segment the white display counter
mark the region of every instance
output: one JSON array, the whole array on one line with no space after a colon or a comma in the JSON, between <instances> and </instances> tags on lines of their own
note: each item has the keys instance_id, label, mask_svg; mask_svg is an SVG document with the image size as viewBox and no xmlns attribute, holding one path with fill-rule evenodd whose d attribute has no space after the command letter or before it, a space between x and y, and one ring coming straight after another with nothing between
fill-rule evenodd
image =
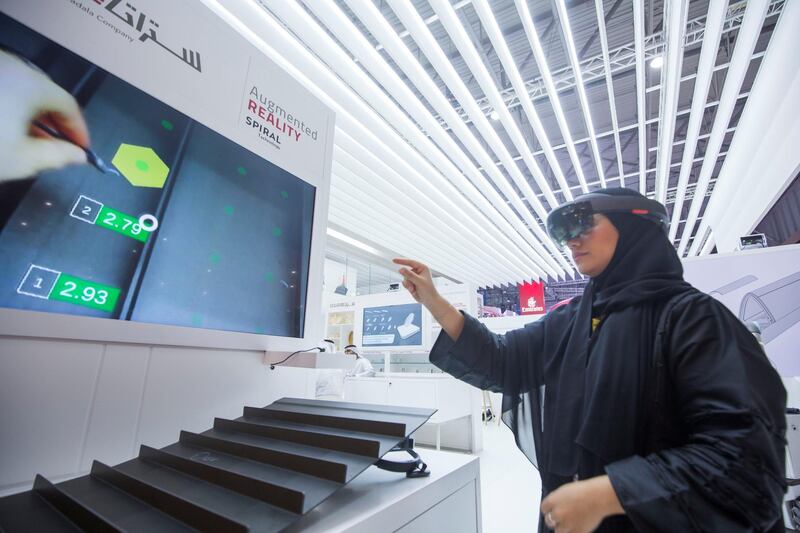
<instances>
[{"instance_id":1,"label":"white display counter","mask_svg":"<svg viewBox=\"0 0 800 533\"><path fill-rule=\"evenodd\" d=\"M418 450L431 471L430 477L410 479L401 474L384 471L372 466L285 531L310 533L399 531L405 533L468 533L481 531L481 505L479 460L474 456L430 450Z\"/></svg>"}]
</instances>

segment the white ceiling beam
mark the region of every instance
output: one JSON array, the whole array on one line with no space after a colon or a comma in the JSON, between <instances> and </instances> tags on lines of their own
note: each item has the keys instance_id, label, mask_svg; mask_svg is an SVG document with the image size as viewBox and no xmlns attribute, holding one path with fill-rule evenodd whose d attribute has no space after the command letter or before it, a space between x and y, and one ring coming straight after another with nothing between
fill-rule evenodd
<instances>
[{"instance_id":1,"label":"white ceiling beam","mask_svg":"<svg viewBox=\"0 0 800 533\"><path fill-rule=\"evenodd\" d=\"M493 14L486 0L474 0L473 6L512 86L525 94L525 86L505 40ZM499 92L495 90L492 94L492 100L503 112L500 117L504 125L522 158L530 170L551 208L557 207L559 203L541 170L516 123L511 116L501 98ZM535 135L555 176L557 181L562 188L568 186L543 125L532 103L527 99L522 99L522 106Z\"/></svg>"},{"instance_id":2,"label":"white ceiling beam","mask_svg":"<svg viewBox=\"0 0 800 533\"><path fill-rule=\"evenodd\" d=\"M672 188L668 188L667 193L666 205L669 205L674 202L674 194L677 188L673 187ZM687 186L685 199L691 199L694 195L695 185L694 184ZM633 178L638 176L638 169L637 171L628 173L624 175L624 178ZM693 165L703 161L703 157L699 157L691 161ZM681 161L670 164L672 168L680 167ZM655 173L656 169L654 168L646 170L647 174ZM590 186L599 186L599 181L589 183ZM727 152L720 152L719 158L722 158L726 156ZM713 191L707 190L705 195L710 196ZM712 178L710 185L716 182L716 180ZM612 180L618 178L610 178Z\"/></svg>"},{"instance_id":3,"label":"white ceiling beam","mask_svg":"<svg viewBox=\"0 0 800 533\"><path fill-rule=\"evenodd\" d=\"M455 12L446 0L431 0L431 5L481 87L490 100L499 106L495 109L510 138L521 153L529 153L530 150L513 118L503 104L491 75L486 68L465 31ZM439 46L433 49L426 46L425 51L426 56L436 55L441 56L435 60L443 70L448 71L445 75L455 86L448 85L464 106L464 100L474 123L505 166L506 170L542 221L546 220L548 213L513 160L504 143L475 102L468 89ZM573 268L561 255L561 250L555 245L541 228L539 223L530 215L528 206L524 205L521 199L512 188L508 186L500 172L493 180L504 192L508 191L507 197L566 272ZM532 173L539 176L542 182L549 188L539 166L532 157L525 160L533 164ZM486 170L486 163L491 163L492 159L487 153L485 160L480 161Z\"/></svg>"},{"instance_id":4,"label":"white ceiling beam","mask_svg":"<svg viewBox=\"0 0 800 533\"><path fill-rule=\"evenodd\" d=\"M342 196L343 191L338 189L331 194L330 201L329 227L344 230L356 240L379 243L382 249L390 250L389 261L394 257L416 257L437 272L445 275L448 270L452 271L453 267L441 263L438 258L428 254L425 248L420 246L420 243L406 237L392 233L392 237L388 240L384 237L391 228L391 224L382 218L377 220L372 213L366 211L356 212L349 207L353 202ZM468 280L479 285L486 284L492 285L491 281L479 277L475 277L473 272L462 271L462 277L456 279ZM365 227L357 234L350 232L351 227ZM337 180L336 174L332 174L332 179Z\"/></svg>"},{"instance_id":5,"label":"white ceiling beam","mask_svg":"<svg viewBox=\"0 0 800 533\"><path fill-rule=\"evenodd\" d=\"M589 192L581 163L573 143L572 138L549 67L530 12L526 0L515 0L515 4L537 64L538 69L541 74L546 86L549 99L563 138L568 150L575 174L578 178L583 192ZM568 201L573 199L571 192L567 188L564 192Z\"/></svg>"},{"instance_id":6,"label":"white ceiling beam","mask_svg":"<svg viewBox=\"0 0 800 533\"><path fill-rule=\"evenodd\" d=\"M435 232L444 250L457 256L470 252L462 259L467 261L471 268L486 269L485 275L491 270L509 279L526 276L524 270L511 268L492 257L480 258L472 253L470 243L464 237L460 222L453 214L436 216L437 206L430 198L412 187L408 187L399 175L386 173L370 168L370 162L348 152L338 144L334 149L334 162L350 171L354 177L351 181L358 181L359 186L372 192L382 199L385 208L391 209L396 205L402 209L406 209L406 222L398 227L406 227L410 221L417 221L425 231L420 232L420 237L425 239L430 232ZM339 172L344 177L348 174Z\"/></svg>"},{"instance_id":7,"label":"white ceiling beam","mask_svg":"<svg viewBox=\"0 0 800 533\"><path fill-rule=\"evenodd\" d=\"M750 0L747 6L742 26L739 32L729 68L725 80L719 105L716 113L711 136L706 147L705 156L697 182L698 189L703 194L696 195L692 200L678 250L679 255L683 256L687 249L701 207L704 194L716 164L718 155L744 79L767 12L768 0ZM695 242L699 245L699 239Z\"/></svg>"},{"instance_id":8,"label":"white ceiling beam","mask_svg":"<svg viewBox=\"0 0 800 533\"><path fill-rule=\"evenodd\" d=\"M461 0L453 4L453 9L458 11L466 6L471 4L473 0ZM434 14L424 19L424 23L429 26L434 22L438 21L439 19L438 15ZM396 35L403 40L411 34L407 30L403 30ZM378 51L384 49L383 45L379 44L374 48Z\"/></svg>"},{"instance_id":9,"label":"white ceiling beam","mask_svg":"<svg viewBox=\"0 0 800 533\"><path fill-rule=\"evenodd\" d=\"M666 0L664 21L666 41L665 55L661 73L662 87L659 110L661 119L659 123L657 144L658 148L656 166L655 199L661 203L665 201L669 177L669 166L672 159L674 134L679 94L683 54L683 44L688 8L688 0Z\"/></svg>"},{"instance_id":10,"label":"white ceiling beam","mask_svg":"<svg viewBox=\"0 0 800 533\"><path fill-rule=\"evenodd\" d=\"M580 68L580 64L569 19L565 0L555 0L559 19L565 40L567 50L567 54L576 76L576 87L580 105L587 131L598 177L601 183L601 187L605 188L605 173L603 167L595 134L594 126L590 108L584 85Z\"/></svg>"},{"instance_id":11,"label":"white ceiling beam","mask_svg":"<svg viewBox=\"0 0 800 533\"><path fill-rule=\"evenodd\" d=\"M699 255L706 255L710 253L716 245L714 236L712 231L702 248Z\"/></svg>"},{"instance_id":12,"label":"white ceiling beam","mask_svg":"<svg viewBox=\"0 0 800 533\"><path fill-rule=\"evenodd\" d=\"M557 277L557 273L551 268L545 268L549 253L544 257L532 246L532 242L541 246L527 230L530 240L524 238L520 230L525 227L503 202L493 202L491 206L485 197L474 187L436 146L385 93L383 88L379 87L319 26L296 2L268 0L263 3L276 15L282 19L285 24L326 62L327 66L318 65L305 71L312 76L320 76L319 70L340 76L372 107L371 111L379 113L382 126L390 125L404 136L409 143L444 172L447 178L460 194L465 194L491 218L505 234L515 242L524 253L523 259L530 261L532 273L541 276L547 274ZM514 231L511 226L512 222L499 214L504 211L506 216L518 222L515 226L518 231ZM392 148L397 151L403 148L396 144ZM364 123L364 119L359 113L359 120ZM364 107L363 100L358 107ZM490 193L497 193L492 188Z\"/></svg>"},{"instance_id":13,"label":"white ceiling beam","mask_svg":"<svg viewBox=\"0 0 800 533\"><path fill-rule=\"evenodd\" d=\"M706 31L701 50L690 111L681 167L677 187L676 200L673 206L672 219L669 235L670 241L674 241L682 212L685 193L692 167L690 163L695 153L700 130L707 106L706 102L718 53L726 5L726 0L710 0L706 22Z\"/></svg>"},{"instance_id":14,"label":"white ceiling beam","mask_svg":"<svg viewBox=\"0 0 800 533\"><path fill-rule=\"evenodd\" d=\"M631 124L619 127L619 133L633 130L638 128L638 122L636 122ZM704 104L704 109L708 109L716 106L719 104L719 100L708 102ZM596 134L598 138L604 137L614 134L613 129ZM690 108L677 111L676 116L679 117L690 113ZM737 98L739 100L745 99L749 96L750 92L748 91L740 94ZM657 116L646 121L646 124L651 124L656 123L660 120ZM574 141L576 145L588 142L588 138L581 138ZM562 144L553 147L554 150L563 150L566 146ZM535 155L542 155L542 150L533 153ZM654 151L658 148L653 147L647 149L650 151ZM676 141L675 144L680 144L681 141ZM495 164L500 165L500 162L495 162ZM734 128L730 131L736 130Z\"/></svg>"},{"instance_id":15,"label":"white ceiling beam","mask_svg":"<svg viewBox=\"0 0 800 533\"><path fill-rule=\"evenodd\" d=\"M730 150L720 171L717 185L705 211L698 233L713 228L712 236L720 253L736 250L739 237L751 233L775 204L800 171L800 123L797 119L800 114L800 56L797 52L798 37L797 32L800 27L800 2L788 2L770 39L766 56L755 79L750 97L739 121L739 129L731 144ZM712 250L707 243L699 253L706 254Z\"/></svg>"},{"instance_id":16,"label":"white ceiling beam","mask_svg":"<svg viewBox=\"0 0 800 533\"><path fill-rule=\"evenodd\" d=\"M560 256L556 256L557 248L533 217L501 172L490 164L492 159L469 129L452 111L452 107L424 69L392 32L379 29L381 16L369 10L369 5L353 5L354 9L363 9L363 20L372 30L398 65L423 93L430 103L442 113L452 113L453 130L475 158L484 165L485 170L493 182L514 205L521 217L530 224L535 237L511 210L459 147L448 148L447 152L480 190L534 248L543 260L538 262L552 277L563 277L571 267ZM420 45L437 71L463 105L475 112L469 105L475 103L468 90L415 10L404 2L389 1L390 5L412 36ZM364 38L360 46L352 43L363 63L371 65L371 71L392 92L396 87L388 87L396 77L397 84L395 98L401 98L409 106L415 106L412 98L416 98L394 71L380 72L381 65L389 66L381 57L372 57L373 52ZM478 111L474 118L485 132L485 138L497 153L511 162L510 155L484 115ZM443 146L454 144L452 140L431 115L425 110L414 114L417 119L429 121L431 129L426 131L433 137L439 139ZM532 204L543 217L547 215L540 202ZM320 3L315 3L315 12L320 16L326 16ZM515 164L508 173L519 172ZM347 42L361 39L351 36ZM403 90L410 92L406 97L402 97ZM337 21L331 20L331 25L335 26Z\"/></svg>"},{"instance_id":17,"label":"white ceiling beam","mask_svg":"<svg viewBox=\"0 0 800 533\"><path fill-rule=\"evenodd\" d=\"M605 80L609 103L617 164L617 171L621 187L625 187L623 164L621 150L621 144L619 134L619 128L615 98L615 94L611 72L611 66L609 56L607 34L605 22L605 13L603 0L595 0L595 6L603 60L605 67ZM599 138L600 134L595 137Z\"/></svg>"},{"instance_id":18,"label":"white ceiling beam","mask_svg":"<svg viewBox=\"0 0 800 533\"><path fill-rule=\"evenodd\" d=\"M478 259L490 267L497 268L499 264L507 264L506 270L499 268L498 273L504 273L507 269L510 280L531 278L529 265L521 260L522 252L508 256L495 253L490 246L475 251L475 242L487 242L495 238L485 226L494 227L487 221L482 224L469 216L464 216L465 211L448 196L432 194L422 189L417 185L422 176L416 176L409 169L393 165L337 128L336 143L337 148L350 156L365 168L358 173L371 172L399 188L397 193L408 197L457 234L454 241L477 255ZM472 206L473 216L479 212Z\"/></svg>"},{"instance_id":19,"label":"white ceiling beam","mask_svg":"<svg viewBox=\"0 0 800 533\"><path fill-rule=\"evenodd\" d=\"M478 253L493 254L512 264L522 264L527 277L532 277L538 269L519 245L508 236L515 231L503 225L502 217L488 205L488 201L476 191L470 189L471 185L465 178L463 186L458 187L445 177L414 149L381 117L347 86L324 64L314 56L267 11L257 4L225 1L225 7L215 0L203 0L230 24L244 35L263 53L274 61L336 112L338 128L353 136L366 153L381 160L386 166L408 177L414 187L422 190L441 206L440 213L450 212L463 214L464 235L473 240L473 249ZM270 46L258 35L270 35ZM347 150L354 154L355 147Z\"/></svg>"},{"instance_id":20,"label":"white ceiling beam","mask_svg":"<svg viewBox=\"0 0 800 533\"><path fill-rule=\"evenodd\" d=\"M609 50L612 76L636 67L635 41ZM588 84L604 79L606 68L602 54L581 60L581 70L584 83ZM723 28L723 34L740 29L747 0L730 3L726 12ZM687 22L684 48L692 47L702 42L705 30L705 15ZM570 65L552 72L555 85L559 94L573 89L575 85L575 77ZM665 46L662 31L645 36L644 47L645 61L662 54ZM529 99L534 102L547 97L547 89L542 78L534 78L526 81L527 91L521 94L527 94ZM512 109L520 105L517 93L510 87L501 92L508 108ZM767 17L777 16L783 11L786 0L770 0ZM481 108L488 113L489 105L486 98L479 98L478 103ZM463 112L457 107L456 111L463 117Z\"/></svg>"},{"instance_id":21,"label":"white ceiling beam","mask_svg":"<svg viewBox=\"0 0 800 533\"><path fill-rule=\"evenodd\" d=\"M697 136L697 141L706 139L711 137L711 133L707 133ZM732 133L736 131L737 127L729 127L724 131L725 135ZM686 141L682 139L682 140L674 142L674 146L684 145ZM657 147L652 147L647 150L652 152L657 150ZM647 172L651 171L649 168Z\"/></svg>"},{"instance_id":22,"label":"white ceiling beam","mask_svg":"<svg viewBox=\"0 0 800 533\"><path fill-rule=\"evenodd\" d=\"M350 209L346 199L342 198L340 192L333 190L330 197L330 210L329 217L331 222L346 228L358 227L363 229L358 232L358 236L372 241L384 243L386 247L391 249L402 256L424 257L424 262L433 269L446 274L450 269L435 258L427 256L426 252L418 243L392 232L392 237L387 239L385 235L391 231L391 225L380 219L376 219L368 212L357 212ZM463 279L480 285L483 281L474 278L467 272L463 272Z\"/></svg>"},{"instance_id":23,"label":"white ceiling beam","mask_svg":"<svg viewBox=\"0 0 800 533\"><path fill-rule=\"evenodd\" d=\"M722 70L727 69L730 65L730 61L718 64L712 67L712 74ZM697 72L693 72L682 77L680 81L683 83L690 80L697 78ZM656 92L660 91L662 87L660 83L651 86L646 89L646 93ZM757 59L762 58L765 54L764 50L753 54L750 61Z\"/></svg>"},{"instance_id":24,"label":"white ceiling beam","mask_svg":"<svg viewBox=\"0 0 800 533\"><path fill-rule=\"evenodd\" d=\"M355 56L381 85L382 90L377 88L372 97L383 101L380 110L386 113L387 106L396 107L386 96L385 91L392 95L427 133L428 138L416 128L409 130L409 135L414 134L421 146L430 145L432 138L439 148L431 147L431 151L441 159L443 164L453 165L443 154L448 154L505 218L532 247L532 259L548 274L554 277L565 276L566 268L558 264L546 247L556 247L538 225L532 229L536 236L532 235L520 218L527 221L535 219L499 170L495 167L489 174L494 182L507 198L513 201L519 216L514 213L480 173L464 152L433 117L417 97L371 45L349 18L331 2L308 2L308 6L314 13ZM281 10L291 19L307 17L303 26L299 22L295 32L301 32L305 40L313 40L320 31L319 26L299 9L292 10L291 3L280 0L269 4ZM458 125L464 128L459 137L479 160L491 161L490 157L465 125ZM351 84L365 91L365 84L375 84L358 69L353 69L350 74ZM331 47L339 47L334 43L330 43L327 48L317 52L329 56L332 52ZM499 150L506 150L498 136L495 146ZM420 18L419 24L428 32L427 28ZM404 114L402 119L412 121Z\"/></svg>"},{"instance_id":25,"label":"white ceiling beam","mask_svg":"<svg viewBox=\"0 0 800 533\"><path fill-rule=\"evenodd\" d=\"M431 266L444 273L458 271L462 272L473 280L485 284L489 281L487 276L478 274L475 268L465 265L463 259L449 253L442 247L419 235L411 235L396 231L389 233L381 228L393 228L404 225L404 217L400 215L401 209L394 211L371 203L375 191L368 192L353 180L356 175L340 165L335 164L332 173L332 198L338 198L341 202L340 206L350 212L355 212L367 217L370 222L370 227L378 230L378 234L383 236L382 240L376 241L385 246L392 244L392 239L396 243L403 243L404 249L397 249L398 253L410 250L415 250L414 256L418 257L420 261L438 266Z\"/></svg>"},{"instance_id":26,"label":"white ceiling beam","mask_svg":"<svg viewBox=\"0 0 800 533\"><path fill-rule=\"evenodd\" d=\"M367 224L371 224L366 231L353 234L356 241L372 241L381 238L381 247L391 250L389 261L393 257L414 257L429 266L433 270L446 276L451 277L445 272L452 271L453 267L443 264L435 257L428 254L426 249L417 242L406 240L398 240L394 234L388 242L383 236L390 227L384 220L377 220L367 212L355 212L347 207L347 202L340 197L338 190L331 195L330 200L329 228L345 228L348 232L350 227L357 227ZM493 285L492 281L474 277L473 272L460 269L462 277L458 279L474 283L478 286L489 286Z\"/></svg>"},{"instance_id":27,"label":"white ceiling beam","mask_svg":"<svg viewBox=\"0 0 800 533\"><path fill-rule=\"evenodd\" d=\"M470 269L486 277L498 276L504 279L526 278L525 273L498 261L494 258L473 254L470 246L459 232L459 228L448 224L442 224L442 219L415 200L414 195L410 195L396 187L393 183L364 166L354 157L336 146L334 157L334 168L339 177L356 186L371 197L370 204L375 204L388 211L402 213L403 220L396 228L409 227L409 221L415 221L420 230L416 233L421 240L437 245L439 251L461 262L465 269ZM355 205L354 209L362 209L363 205Z\"/></svg>"},{"instance_id":28,"label":"white ceiling beam","mask_svg":"<svg viewBox=\"0 0 800 533\"><path fill-rule=\"evenodd\" d=\"M646 137L645 125L646 113L645 91L646 87L644 49L644 11L643 0L633 0L635 54L636 60L636 81L637 101L639 172L639 190L640 194L646 194L646 181L645 172L647 164Z\"/></svg>"},{"instance_id":29,"label":"white ceiling beam","mask_svg":"<svg viewBox=\"0 0 800 533\"><path fill-rule=\"evenodd\" d=\"M404 227L408 220L424 220L420 213L402 204L398 204L385 194L371 186L367 180L343 165L334 161L332 173L337 178L332 181L332 189L343 198L349 198L349 210L369 214L376 221L378 216L382 220L388 221L391 227ZM463 272L476 277L481 277L486 281L490 276L464 254L464 249L441 244L453 242L439 232L439 226L425 224L430 230L413 235L403 235L403 237L425 248L425 255L418 256L420 261L426 262L430 258L436 258L440 264L447 266L445 272ZM391 236L403 233L394 231ZM385 245L388 241L380 241ZM499 275L503 280L506 276Z\"/></svg>"}]
</instances>

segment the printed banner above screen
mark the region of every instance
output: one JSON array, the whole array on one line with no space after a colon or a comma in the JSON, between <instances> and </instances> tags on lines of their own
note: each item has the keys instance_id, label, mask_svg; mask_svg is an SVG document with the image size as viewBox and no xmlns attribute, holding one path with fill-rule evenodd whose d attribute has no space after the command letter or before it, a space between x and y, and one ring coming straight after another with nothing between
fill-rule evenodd
<instances>
[{"instance_id":1,"label":"printed banner above screen","mask_svg":"<svg viewBox=\"0 0 800 533\"><path fill-rule=\"evenodd\" d=\"M186 0L56 0L29 2L2 0L0 18L0 140L0 292L0 307L295 338L304 338L307 309L317 309L321 290L321 266L312 266L314 236L325 226L334 115L331 111L202 3Z\"/></svg>"}]
</instances>

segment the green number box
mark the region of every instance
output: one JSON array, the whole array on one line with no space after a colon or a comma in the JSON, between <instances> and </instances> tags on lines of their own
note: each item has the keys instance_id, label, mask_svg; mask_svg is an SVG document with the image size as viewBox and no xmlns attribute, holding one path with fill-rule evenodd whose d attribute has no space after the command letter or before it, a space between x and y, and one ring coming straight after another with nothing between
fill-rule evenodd
<instances>
[{"instance_id":1,"label":"green number box","mask_svg":"<svg viewBox=\"0 0 800 533\"><path fill-rule=\"evenodd\" d=\"M113 312L120 294L120 289L61 273L58 277L48 299L57 300L92 308L107 312Z\"/></svg>"},{"instance_id":2,"label":"green number box","mask_svg":"<svg viewBox=\"0 0 800 533\"><path fill-rule=\"evenodd\" d=\"M95 221L96 225L106 228L134 239L142 242L146 242L150 232L143 229L139 223L137 218L105 206L103 206L100 211Z\"/></svg>"}]
</instances>

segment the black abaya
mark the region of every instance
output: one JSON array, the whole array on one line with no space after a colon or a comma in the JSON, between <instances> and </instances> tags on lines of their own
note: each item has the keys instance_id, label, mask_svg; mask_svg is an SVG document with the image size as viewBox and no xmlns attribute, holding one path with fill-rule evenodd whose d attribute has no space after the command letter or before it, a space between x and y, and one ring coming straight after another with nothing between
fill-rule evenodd
<instances>
[{"instance_id":1,"label":"black abaya","mask_svg":"<svg viewBox=\"0 0 800 533\"><path fill-rule=\"evenodd\" d=\"M431 352L430 361L455 377L480 388L503 393L503 419L513 432L518 446L539 470L545 495L567 482L607 474L627 516L605 520L598 531L757 531L782 530L781 500L784 492L785 392L780 379L752 335L723 305L682 281L682 266L670 243L655 224L631 215L609 215L621 235L614 257L604 273L590 282L583 296L521 329L498 336L467 314L461 335L455 343L443 330ZM593 332L592 318L601 320Z\"/></svg>"}]
</instances>

